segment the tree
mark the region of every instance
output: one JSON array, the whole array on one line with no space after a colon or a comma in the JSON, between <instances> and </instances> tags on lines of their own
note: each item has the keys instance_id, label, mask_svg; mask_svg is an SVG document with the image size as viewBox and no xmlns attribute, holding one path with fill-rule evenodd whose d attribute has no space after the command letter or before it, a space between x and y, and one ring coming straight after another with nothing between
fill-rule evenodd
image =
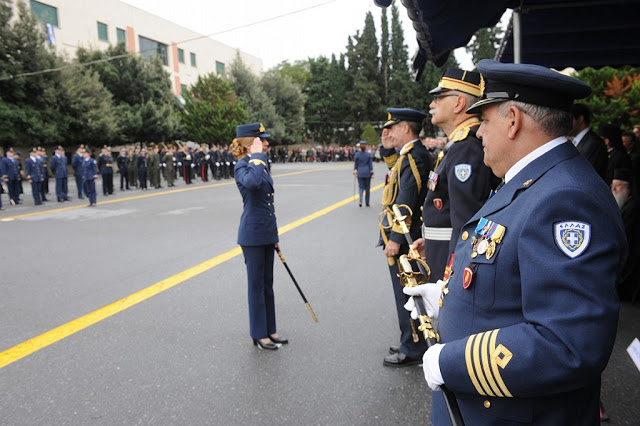
<instances>
[{"instance_id":1,"label":"tree","mask_svg":"<svg viewBox=\"0 0 640 426\"><path fill-rule=\"evenodd\" d=\"M284 136L285 130L284 121L278 114L272 100L264 90L258 77L251 72L246 66L238 54L232 63L230 69L230 75L233 87L238 97L249 116L249 121L263 123L270 133L273 139L276 143L281 141Z\"/></svg>"},{"instance_id":2,"label":"tree","mask_svg":"<svg viewBox=\"0 0 640 426\"><path fill-rule=\"evenodd\" d=\"M497 50L502 39L503 30L497 26L489 28L482 28L476 32L476 33L465 49L468 53L472 55L473 63L477 64L480 59L494 59Z\"/></svg>"},{"instance_id":3,"label":"tree","mask_svg":"<svg viewBox=\"0 0 640 426\"><path fill-rule=\"evenodd\" d=\"M184 133L179 114L179 104L171 89L169 74L164 70L158 57L154 57L149 60L128 53L121 42L116 46L109 47L106 51L78 49L77 56L79 62L83 63L99 59L112 59L108 61L89 65L89 68L97 72L101 81L112 94L119 113L119 123L124 141L129 142L144 142L170 140L181 137Z\"/></svg>"},{"instance_id":4,"label":"tree","mask_svg":"<svg viewBox=\"0 0 640 426\"><path fill-rule=\"evenodd\" d=\"M310 73L309 64L308 60L301 61L300 60L291 64L286 61L285 60L269 71L276 71L284 77L288 77L294 85L295 84L301 91L306 86Z\"/></svg>"},{"instance_id":5,"label":"tree","mask_svg":"<svg viewBox=\"0 0 640 426\"><path fill-rule=\"evenodd\" d=\"M271 70L262 77L262 85L266 93L272 101L277 114L281 117L284 124L284 132L282 136L282 142L286 144L291 143L302 142L304 135L304 98L300 89L291 79L288 75L284 74L277 70Z\"/></svg>"},{"instance_id":6,"label":"tree","mask_svg":"<svg viewBox=\"0 0 640 426\"><path fill-rule=\"evenodd\" d=\"M410 106L414 98L413 93L415 89L412 83L411 74L409 70L408 49L404 42L404 36L397 6L393 3L392 7L391 36L391 68L389 80L388 107Z\"/></svg>"},{"instance_id":7,"label":"tree","mask_svg":"<svg viewBox=\"0 0 640 426\"><path fill-rule=\"evenodd\" d=\"M334 133L334 125L330 121L329 115L331 110L332 103L331 98L333 94L330 86L332 81L329 67L331 67L326 57L321 57L313 59L309 59L309 67L310 71L308 80L304 90L306 96L305 111L305 122L310 139L312 143L331 141Z\"/></svg>"},{"instance_id":8,"label":"tree","mask_svg":"<svg viewBox=\"0 0 640 426\"><path fill-rule=\"evenodd\" d=\"M59 92L61 109L68 118L68 129L65 135L65 143L73 144L90 142L98 144L110 143L118 140L120 133L117 111L113 103L111 94L100 81L98 74L87 69L75 67L60 71L60 88Z\"/></svg>"},{"instance_id":9,"label":"tree","mask_svg":"<svg viewBox=\"0 0 640 426\"><path fill-rule=\"evenodd\" d=\"M380 53L380 66L382 81L383 82L381 87L382 91L381 98L383 105L388 105L389 77L390 79L390 47L389 26L387 16L386 8L382 8L381 21L381 30Z\"/></svg>"},{"instance_id":10,"label":"tree","mask_svg":"<svg viewBox=\"0 0 640 426\"><path fill-rule=\"evenodd\" d=\"M638 105L640 105L640 69L631 67L626 67L619 69L605 67L598 70L591 68L585 68L578 73L577 77L592 86L592 95L585 100L579 101L589 107L592 116L591 125L596 131L603 124L613 125L625 130L629 130L640 121L640 111Z\"/></svg>"},{"instance_id":11,"label":"tree","mask_svg":"<svg viewBox=\"0 0 640 426\"><path fill-rule=\"evenodd\" d=\"M372 14L368 12L366 16L364 28L361 34L357 33L354 38L356 42L350 54L348 68L349 73L354 81L348 93L347 100L350 106L354 130L356 135L360 135L360 130L363 122L377 120L382 114L380 91L381 80L379 70L378 44L375 33L375 27Z\"/></svg>"},{"instance_id":12,"label":"tree","mask_svg":"<svg viewBox=\"0 0 640 426\"><path fill-rule=\"evenodd\" d=\"M377 132L370 123L366 123L364 127L360 139L366 141L368 145L377 145L378 143L378 134Z\"/></svg>"},{"instance_id":13,"label":"tree","mask_svg":"<svg viewBox=\"0 0 640 426\"><path fill-rule=\"evenodd\" d=\"M199 76L197 81L185 95L185 106L181 116L189 139L201 143L227 143L235 137L236 126L247 122L248 114L241 106L232 87L231 82L218 77L212 73L205 76Z\"/></svg>"},{"instance_id":14,"label":"tree","mask_svg":"<svg viewBox=\"0 0 640 426\"><path fill-rule=\"evenodd\" d=\"M50 144L62 142L66 131L68 119L61 114L59 109L56 82L51 73L43 73L30 76L16 77L9 77L24 73L34 72L53 68L61 64L53 52L44 45L46 39L42 26L29 11L23 2L18 2L18 19L11 23L12 13L11 2L3 0L0 3L0 55L3 59L0 63L0 85L0 142L7 144L25 143Z\"/></svg>"}]
</instances>

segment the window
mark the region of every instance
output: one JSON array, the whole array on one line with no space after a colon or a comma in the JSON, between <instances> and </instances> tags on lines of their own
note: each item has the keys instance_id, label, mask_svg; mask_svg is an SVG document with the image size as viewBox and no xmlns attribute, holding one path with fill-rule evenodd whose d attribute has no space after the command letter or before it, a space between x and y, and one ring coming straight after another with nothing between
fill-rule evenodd
<instances>
[{"instance_id":1,"label":"window","mask_svg":"<svg viewBox=\"0 0 640 426\"><path fill-rule=\"evenodd\" d=\"M108 41L108 28L106 24L97 21L98 39L104 41Z\"/></svg>"},{"instance_id":2,"label":"window","mask_svg":"<svg viewBox=\"0 0 640 426\"><path fill-rule=\"evenodd\" d=\"M149 60L152 56L156 56L160 57L162 63L166 66L168 66L168 46L165 44L146 38L142 36L139 36L140 55L145 58Z\"/></svg>"},{"instance_id":3,"label":"window","mask_svg":"<svg viewBox=\"0 0 640 426\"><path fill-rule=\"evenodd\" d=\"M31 0L30 3L31 8L31 12L35 15L37 19L47 24L50 24L58 28L58 21L57 8L41 3L37 1Z\"/></svg>"},{"instance_id":4,"label":"window","mask_svg":"<svg viewBox=\"0 0 640 426\"><path fill-rule=\"evenodd\" d=\"M191 66L196 67L196 54L192 52L191 54L190 52L190 58Z\"/></svg>"},{"instance_id":5,"label":"window","mask_svg":"<svg viewBox=\"0 0 640 426\"><path fill-rule=\"evenodd\" d=\"M225 64L220 62L216 61L216 71L218 75L222 75L225 74Z\"/></svg>"},{"instance_id":6,"label":"window","mask_svg":"<svg viewBox=\"0 0 640 426\"><path fill-rule=\"evenodd\" d=\"M126 45L126 32L124 29L118 28L116 29L117 33L117 42L118 44L121 43L125 45Z\"/></svg>"},{"instance_id":7,"label":"window","mask_svg":"<svg viewBox=\"0 0 640 426\"><path fill-rule=\"evenodd\" d=\"M187 85L183 84L181 84L181 96L183 96L184 97L186 93L187 89Z\"/></svg>"},{"instance_id":8,"label":"window","mask_svg":"<svg viewBox=\"0 0 640 426\"><path fill-rule=\"evenodd\" d=\"M185 63L184 55L184 51L185 50L178 48L178 59L179 63Z\"/></svg>"}]
</instances>

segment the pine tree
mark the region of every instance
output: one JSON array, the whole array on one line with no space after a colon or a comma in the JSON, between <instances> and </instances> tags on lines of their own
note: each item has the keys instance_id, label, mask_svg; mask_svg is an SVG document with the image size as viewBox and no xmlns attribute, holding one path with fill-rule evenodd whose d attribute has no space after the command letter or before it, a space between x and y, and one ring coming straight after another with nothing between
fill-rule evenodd
<instances>
[{"instance_id":1,"label":"pine tree","mask_svg":"<svg viewBox=\"0 0 640 426\"><path fill-rule=\"evenodd\" d=\"M497 49L502 38L503 30L497 26L489 28L483 28L478 30L470 42L466 47L467 52L471 54L473 59L473 63L475 64L482 59L494 59Z\"/></svg>"},{"instance_id":2,"label":"pine tree","mask_svg":"<svg viewBox=\"0 0 640 426\"><path fill-rule=\"evenodd\" d=\"M391 10L392 10L391 32L391 72L389 80L388 107L410 107L413 102L413 86L408 64L408 54L407 47L404 42L404 36L403 31L399 17L398 7L393 3Z\"/></svg>"},{"instance_id":3,"label":"pine tree","mask_svg":"<svg viewBox=\"0 0 640 426\"><path fill-rule=\"evenodd\" d=\"M365 24L362 34L356 33L355 39L356 43L351 54L355 64L349 58L349 72L354 81L348 96L348 102L351 108L351 117L353 123L350 129L354 138L359 136L364 122L378 120L382 114L382 109L380 93L381 80L379 70L378 44L375 32L375 27L372 14L368 12L365 19Z\"/></svg>"},{"instance_id":4,"label":"pine tree","mask_svg":"<svg viewBox=\"0 0 640 426\"><path fill-rule=\"evenodd\" d=\"M381 30L380 53L380 65L382 81L382 93L381 98L383 106L388 104L389 79L390 77L390 49L389 26L387 16L387 8L382 8L381 21Z\"/></svg>"}]
</instances>

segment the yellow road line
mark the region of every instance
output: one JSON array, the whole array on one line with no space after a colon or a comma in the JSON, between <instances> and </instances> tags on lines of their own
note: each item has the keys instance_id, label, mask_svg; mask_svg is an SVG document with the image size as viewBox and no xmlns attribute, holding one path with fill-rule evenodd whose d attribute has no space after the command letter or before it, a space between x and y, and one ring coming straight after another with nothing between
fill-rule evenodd
<instances>
[{"instance_id":1,"label":"yellow road line","mask_svg":"<svg viewBox=\"0 0 640 426\"><path fill-rule=\"evenodd\" d=\"M62 325L10 348L0 353L0 369L90 326L148 299L208 270L241 254L241 248L238 246L224 253L154 284L148 287ZM329 213L355 200L358 196L352 196L296 221L279 228L279 234L281 235L313 220ZM385 184L379 184L371 189L372 192L381 188Z\"/></svg>"},{"instance_id":2,"label":"yellow road line","mask_svg":"<svg viewBox=\"0 0 640 426\"><path fill-rule=\"evenodd\" d=\"M183 192L203 189L235 184L234 180L226 182L177 189L160 192L149 193L145 194L115 199L99 201L98 205L103 205L152 197ZM21 218L66 211L88 207L84 204L66 207L39 211L17 215L4 217L0 217L0 222L5 221L9 221ZM334 169L339 168L344 168L347 166L333 166L331 167L321 168L278 174L271 176L274 178L279 178Z\"/></svg>"}]
</instances>

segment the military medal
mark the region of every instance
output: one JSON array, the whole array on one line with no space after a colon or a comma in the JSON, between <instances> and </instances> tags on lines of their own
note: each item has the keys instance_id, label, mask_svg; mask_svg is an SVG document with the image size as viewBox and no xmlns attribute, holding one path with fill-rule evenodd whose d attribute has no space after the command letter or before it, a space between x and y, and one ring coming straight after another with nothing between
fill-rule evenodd
<instances>
[{"instance_id":1,"label":"military medal","mask_svg":"<svg viewBox=\"0 0 640 426\"><path fill-rule=\"evenodd\" d=\"M433 171L430 171L427 186L429 190L434 191L437 185L437 180L438 182L439 175Z\"/></svg>"},{"instance_id":2,"label":"military medal","mask_svg":"<svg viewBox=\"0 0 640 426\"><path fill-rule=\"evenodd\" d=\"M487 260L490 260L496 252L497 248L497 244L501 243L507 228L495 222L489 220L485 218L481 218L478 223L475 230L475 234L471 241L473 250L471 257L475 258L478 254L485 255Z\"/></svg>"},{"instance_id":3,"label":"military medal","mask_svg":"<svg viewBox=\"0 0 640 426\"><path fill-rule=\"evenodd\" d=\"M496 245L495 241L491 241L488 245L485 255L487 260L490 260L491 258L494 254L496 249Z\"/></svg>"}]
</instances>

